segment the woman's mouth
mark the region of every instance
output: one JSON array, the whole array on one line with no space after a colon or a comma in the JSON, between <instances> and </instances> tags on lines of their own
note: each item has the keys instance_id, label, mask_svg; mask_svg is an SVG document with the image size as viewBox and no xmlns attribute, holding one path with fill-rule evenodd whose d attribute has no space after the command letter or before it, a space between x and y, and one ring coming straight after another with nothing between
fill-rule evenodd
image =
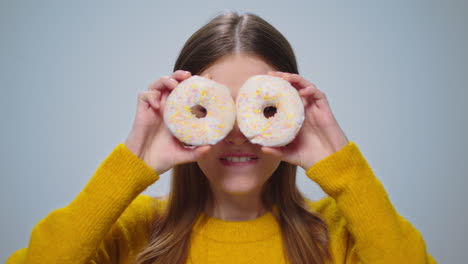
<instances>
[{"instance_id":1,"label":"woman's mouth","mask_svg":"<svg viewBox=\"0 0 468 264\"><path fill-rule=\"evenodd\" d=\"M239 166L253 164L257 162L258 158L237 157L226 157L228 158L224 158L220 159L221 163L222 164L228 166Z\"/></svg>"},{"instance_id":2,"label":"woman's mouth","mask_svg":"<svg viewBox=\"0 0 468 264\"><path fill-rule=\"evenodd\" d=\"M237 153L236 154L226 155L220 158L220 161L222 165L229 166L242 166L257 163L259 158L251 154L247 154Z\"/></svg>"}]
</instances>

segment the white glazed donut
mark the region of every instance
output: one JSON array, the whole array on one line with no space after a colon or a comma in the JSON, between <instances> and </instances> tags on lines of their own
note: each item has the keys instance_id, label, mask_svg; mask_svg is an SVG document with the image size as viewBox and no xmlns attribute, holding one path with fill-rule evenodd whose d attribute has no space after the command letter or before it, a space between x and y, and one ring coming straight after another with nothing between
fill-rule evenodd
<instances>
[{"instance_id":1,"label":"white glazed donut","mask_svg":"<svg viewBox=\"0 0 468 264\"><path fill-rule=\"evenodd\" d=\"M235 121L235 104L231 96L229 88L212 80L200 76L194 75L180 83L169 95L166 101L164 111L164 122L174 136L184 143L195 146L210 144L215 144L226 136L233 128Z\"/></svg>"},{"instance_id":2,"label":"white glazed donut","mask_svg":"<svg viewBox=\"0 0 468 264\"><path fill-rule=\"evenodd\" d=\"M237 118L237 122L241 131L251 143L259 144L265 146L283 146L291 142L295 137L299 131L304 120L304 108L303 103L296 89L287 81L279 77L267 75L257 75L249 78L240 89L236 98Z\"/></svg>"}]
</instances>

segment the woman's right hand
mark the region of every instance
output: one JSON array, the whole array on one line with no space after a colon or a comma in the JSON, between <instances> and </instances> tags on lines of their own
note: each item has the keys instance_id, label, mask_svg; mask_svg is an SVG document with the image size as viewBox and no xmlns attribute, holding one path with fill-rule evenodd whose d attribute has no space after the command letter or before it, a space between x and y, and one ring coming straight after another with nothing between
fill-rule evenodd
<instances>
[{"instance_id":1,"label":"woman's right hand","mask_svg":"<svg viewBox=\"0 0 468 264\"><path fill-rule=\"evenodd\" d=\"M139 93L138 98L137 112L132 129L124 144L133 153L145 162L149 166L155 170L158 174L162 174L171 168L176 165L195 161L204 153L210 149L209 145L192 148L185 148L181 142L170 133L163 120L164 106L168 95L180 82L191 77L191 73L186 71L178 70L170 76L164 76L157 80L149 86L147 91Z\"/></svg>"}]
</instances>

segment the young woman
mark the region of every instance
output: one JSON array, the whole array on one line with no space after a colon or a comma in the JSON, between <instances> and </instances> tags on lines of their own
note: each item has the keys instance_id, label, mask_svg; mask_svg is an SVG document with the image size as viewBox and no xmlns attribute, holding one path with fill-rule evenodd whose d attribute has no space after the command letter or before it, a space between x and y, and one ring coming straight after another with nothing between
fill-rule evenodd
<instances>
[{"instance_id":1,"label":"young woman","mask_svg":"<svg viewBox=\"0 0 468 264\"><path fill-rule=\"evenodd\" d=\"M436 263L427 253L424 241L420 233L394 209L383 187L375 176L355 143L347 139L333 115L324 93L298 73L295 55L287 40L273 27L259 17L251 14L226 13L215 18L192 35L183 48L175 64L173 74L159 79L150 85L148 90L139 94L136 117L131 131L125 142L118 145L100 166L82 192L66 207L54 211L34 227L28 247L15 252L7 263L285 263ZM279 148L263 147L249 142L236 125L227 137L215 145L186 148L170 134L162 119L165 102L168 95L179 83L193 75L203 75L229 87L234 98L242 85L251 75L268 74L281 77L290 82L299 92L305 106L305 121L298 135L291 144ZM310 179L318 183L329 196L319 201L308 201L298 190L295 183L297 166L302 167ZM159 179L159 175L173 168L171 192L168 199L139 195L142 191ZM242 162L235 162L224 159L232 156L247 156L255 158Z\"/></svg>"}]
</instances>

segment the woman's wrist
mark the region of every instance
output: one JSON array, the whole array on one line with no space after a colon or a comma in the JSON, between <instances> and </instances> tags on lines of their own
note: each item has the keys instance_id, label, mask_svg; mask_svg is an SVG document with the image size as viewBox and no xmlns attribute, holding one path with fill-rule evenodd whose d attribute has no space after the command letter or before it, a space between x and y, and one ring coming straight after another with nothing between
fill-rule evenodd
<instances>
[{"instance_id":1,"label":"woman's wrist","mask_svg":"<svg viewBox=\"0 0 468 264\"><path fill-rule=\"evenodd\" d=\"M143 157L142 152L143 154L142 148L138 146L139 145L133 143L129 140L127 139L124 143L125 147L129 150L136 156L142 160L143 160Z\"/></svg>"},{"instance_id":2,"label":"woman's wrist","mask_svg":"<svg viewBox=\"0 0 468 264\"><path fill-rule=\"evenodd\" d=\"M312 167L317 163L322 160L335 153L329 150L323 150L321 151L316 151L313 156L308 160L304 161L302 165L301 163L301 167L306 171Z\"/></svg>"},{"instance_id":3,"label":"woman's wrist","mask_svg":"<svg viewBox=\"0 0 468 264\"><path fill-rule=\"evenodd\" d=\"M328 144L328 147L323 147L323 148L319 150L315 150L313 154L307 157L300 166L306 171L319 162L339 151L349 144L349 140L345 137L341 137L340 139L333 141L333 143Z\"/></svg>"}]
</instances>

